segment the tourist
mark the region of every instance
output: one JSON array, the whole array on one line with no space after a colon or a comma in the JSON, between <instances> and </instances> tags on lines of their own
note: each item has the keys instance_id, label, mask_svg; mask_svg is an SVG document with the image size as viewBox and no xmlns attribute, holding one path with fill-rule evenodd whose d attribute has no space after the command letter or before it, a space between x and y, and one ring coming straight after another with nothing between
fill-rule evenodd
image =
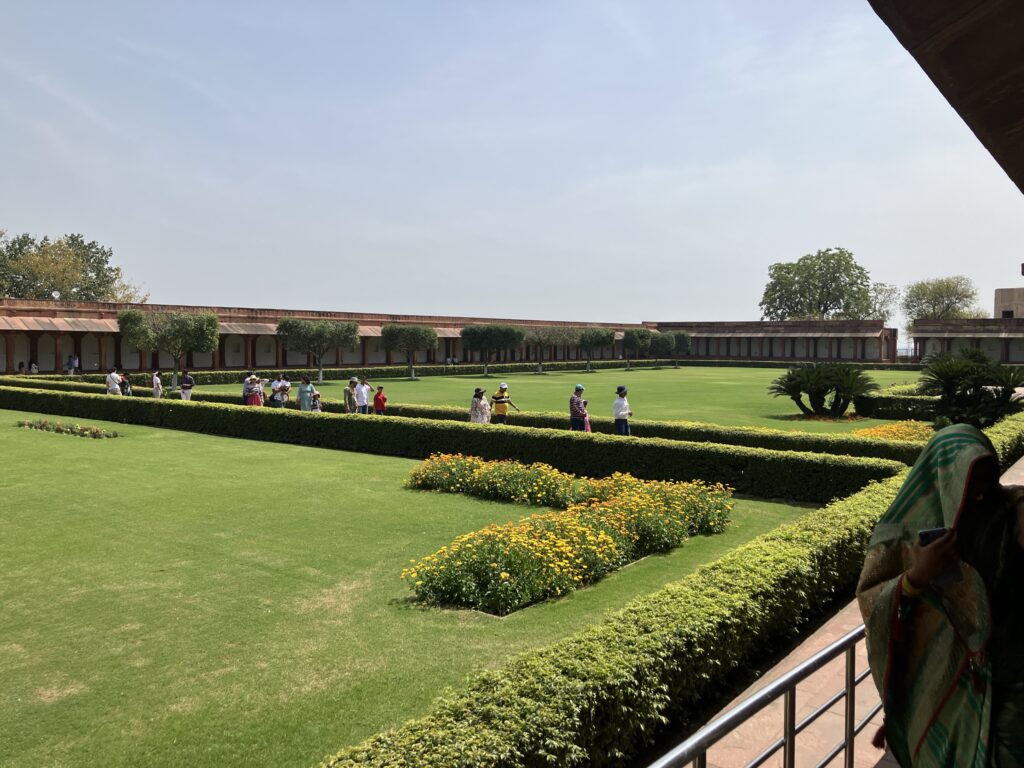
<instances>
[{"instance_id":1,"label":"tourist","mask_svg":"<svg viewBox=\"0 0 1024 768\"><path fill-rule=\"evenodd\" d=\"M290 396L291 384L289 376L285 374L281 374L281 380L280 395L281 407L286 407L288 402L290 401Z\"/></svg>"},{"instance_id":2,"label":"tourist","mask_svg":"<svg viewBox=\"0 0 1024 768\"><path fill-rule=\"evenodd\" d=\"M153 397L157 399L162 399L163 389L160 371L156 370L152 375L151 383L152 387Z\"/></svg>"},{"instance_id":3,"label":"tourist","mask_svg":"<svg viewBox=\"0 0 1024 768\"><path fill-rule=\"evenodd\" d=\"M127 372L122 371L119 377L119 382L120 394L123 396L130 397L133 393L130 378Z\"/></svg>"},{"instance_id":4,"label":"tourist","mask_svg":"<svg viewBox=\"0 0 1024 768\"><path fill-rule=\"evenodd\" d=\"M76 371L80 371L80 361L77 353L71 357L71 372L73 375Z\"/></svg>"},{"instance_id":5,"label":"tourist","mask_svg":"<svg viewBox=\"0 0 1024 768\"><path fill-rule=\"evenodd\" d=\"M279 408L284 408L284 402L282 396L282 391L285 384L283 374L278 373L270 384L271 390L271 394L267 403L268 407Z\"/></svg>"},{"instance_id":6,"label":"tourist","mask_svg":"<svg viewBox=\"0 0 1024 768\"><path fill-rule=\"evenodd\" d=\"M243 386L243 397L245 405L252 406L263 406L265 395L263 386L267 380L260 379L256 374L252 373L245 380Z\"/></svg>"},{"instance_id":7,"label":"tourist","mask_svg":"<svg viewBox=\"0 0 1024 768\"><path fill-rule=\"evenodd\" d=\"M633 415L626 397L628 392L627 388L620 384L616 389L616 397L613 403L613 413L615 432L618 435L629 436L631 433L628 419Z\"/></svg>"},{"instance_id":8,"label":"tourist","mask_svg":"<svg viewBox=\"0 0 1024 768\"><path fill-rule=\"evenodd\" d=\"M1019 766L1024 755L1024 613L1020 609L1020 591L1024 578L1024 487L1000 487L998 463L993 445L981 431L963 423L939 430L925 447L900 490L872 533L857 592L866 628L870 667L885 707L885 722L877 737L884 737L896 760L903 766Z\"/></svg>"},{"instance_id":9,"label":"tourist","mask_svg":"<svg viewBox=\"0 0 1024 768\"><path fill-rule=\"evenodd\" d=\"M362 377L355 390L357 412L363 414L369 414L370 408L370 396L373 390L366 377Z\"/></svg>"},{"instance_id":10,"label":"tourist","mask_svg":"<svg viewBox=\"0 0 1024 768\"><path fill-rule=\"evenodd\" d=\"M195 385L195 379L190 374L188 370L184 370L180 385L180 394L181 400L188 401L191 399L192 391Z\"/></svg>"},{"instance_id":11,"label":"tourist","mask_svg":"<svg viewBox=\"0 0 1024 768\"><path fill-rule=\"evenodd\" d=\"M315 388L312 384L310 378L306 376L302 376L300 385L298 389L298 403L300 411L312 411L312 405L313 397L316 392Z\"/></svg>"},{"instance_id":12,"label":"tourist","mask_svg":"<svg viewBox=\"0 0 1024 768\"><path fill-rule=\"evenodd\" d=\"M32 360L30 360L28 373L33 374L38 374L39 370L38 366L36 362Z\"/></svg>"},{"instance_id":13,"label":"tourist","mask_svg":"<svg viewBox=\"0 0 1024 768\"><path fill-rule=\"evenodd\" d=\"M481 388L476 388L471 402L469 414L471 423L487 424L491 422L491 410L490 405L485 396L485 390Z\"/></svg>"},{"instance_id":14,"label":"tourist","mask_svg":"<svg viewBox=\"0 0 1024 768\"><path fill-rule=\"evenodd\" d=\"M118 375L116 367L111 367L108 371L105 382L106 386L106 391L108 395L114 395L121 396L123 393L121 387L121 377Z\"/></svg>"},{"instance_id":15,"label":"tourist","mask_svg":"<svg viewBox=\"0 0 1024 768\"><path fill-rule=\"evenodd\" d=\"M344 390L344 413L357 413L356 388L358 382L357 377L351 377L347 386Z\"/></svg>"},{"instance_id":16,"label":"tourist","mask_svg":"<svg viewBox=\"0 0 1024 768\"><path fill-rule=\"evenodd\" d=\"M570 430L575 431L587 431L587 424L588 414L586 406L587 402L582 397L585 387L581 384L577 384L569 400L570 422Z\"/></svg>"},{"instance_id":17,"label":"tourist","mask_svg":"<svg viewBox=\"0 0 1024 768\"><path fill-rule=\"evenodd\" d=\"M508 409L511 405L518 413L520 409L511 401L508 391L508 383L502 382L497 390L491 398L492 410L493 414L492 419L492 423L499 424L503 424L507 423L508 413Z\"/></svg>"},{"instance_id":18,"label":"tourist","mask_svg":"<svg viewBox=\"0 0 1024 768\"><path fill-rule=\"evenodd\" d=\"M322 412L322 408L321 395L319 392L314 390L312 394L311 405L310 411L318 413Z\"/></svg>"},{"instance_id":19,"label":"tourist","mask_svg":"<svg viewBox=\"0 0 1024 768\"><path fill-rule=\"evenodd\" d=\"M73 375L75 368L73 355L69 355L65 364L65 375Z\"/></svg>"},{"instance_id":20,"label":"tourist","mask_svg":"<svg viewBox=\"0 0 1024 768\"><path fill-rule=\"evenodd\" d=\"M384 415L388 398L384 393L384 389L383 385L378 385L373 401L374 405L374 411L375 415Z\"/></svg>"},{"instance_id":21,"label":"tourist","mask_svg":"<svg viewBox=\"0 0 1024 768\"><path fill-rule=\"evenodd\" d=\"M27 372L26 367L23 361L18 363L17 372L18 375L25 375Z\"/></svg>"}]
</instances>

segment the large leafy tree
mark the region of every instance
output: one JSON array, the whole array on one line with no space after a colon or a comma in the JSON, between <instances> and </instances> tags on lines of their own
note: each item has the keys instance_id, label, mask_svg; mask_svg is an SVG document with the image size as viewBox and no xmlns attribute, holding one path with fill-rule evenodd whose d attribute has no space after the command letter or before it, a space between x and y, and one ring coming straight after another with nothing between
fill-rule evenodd
<instances>
[{"instance_id":1,"label":"large leafy tree","mask_svg":"<svg viewBox=\"0 0 1024 768\"><path fill-rule=\"evenodd\" d=\"M40 241L26 233L9 239L0 231L0 295L28 299L54 299L88 301L112 301L138 303L145 302L149 297L138 288L126 282L121 268L110 263L114 252L94 241L88 241L80 234L66 235L53 241L44 236Z\"/></svg>"},{"instance_id":2,"label":"large leafy tree","mask_svg":"<svg viewBox=\"0 0 1024 768\"><path fill-rule=\"evenodd\" d=\"M896 286L888 283L874 282L869 289L870 306L868 315L864 319L875 319L887 324L892 316L899 307L901 299L901 290Z\"/></svg>"},{"instance_id":3,"label":"large leafy tree","mask_svg":"<svg viewBox=\"0 0 1024 768\"><path fill-rule=\"evenodd\" d=\"M646 328L630 328L624 331L623 345L626 352L627 371L630 367L630 362L629 353L632 352L636 358L642 355L646 355L649 351L653 334L651 330Z\"/></svg>"},{"instance_id":4,"label":"large leafy tree","mask_svg":"<svg viewBox=\"0 0 1024 768\"><path fill-rule=\"evenodd\" d=\"M415 352L422 350L436 349L438 342L438 337L434 328L420 325L389 323L382 327L381 338L382 344L386 351L399 352L406 354L409 367L409 378L415 378Z\"/></svg>"},{"instance_id":5,"label":"large leafy tree","mask_svg":"<svg viewBox=\"0 0 1024 768\"><path fill-rule=\"evenodd\" d=\"M805 255L796 261L772 264L769 268L769 279L759 305L762 311L762 318L770 320L805 319L833 319L866 318L871 312L870 278L866 269L857 263L852 252L842 248L829 248Z\"/></svg>"},{"instance_id":6,"label":"large leafy tree","mask_svg":"<svg viewBox=\"0 0 1024 768\"><path fill-rule=\"evenodd\" d=\"M537 347L537 363L538 361L537 373L543 373L543 363L546 349L551 346L558 343L560 336L560 329L552 326L531 326L526 330L524 339L526 344Z\"/></svg>"},{"instance_id":7,"label":"large leafy tree","mask_svg":"<svg viewBox=\"0 0 1024 768\"><path fill-rule=\"evenodd\" d=\"M587 362L587 371L591 371L591 364L594 350L614 344L615 335L615 331L609 328L591 327L581 329L578 342L580 346L586 354Z\"/></svg>"},{"instance_id":8,"label":"large leafy tree","mask_svg":"<svg viewBox=\"0 0 1024 768\"><path fill-rule=\"evenodd\" d=\"M671 333L674 338L674 351L677 356L683 356L689 353L691 346L691 338L689 333L685 331L676 331Z\"/></svg>"},{"instance_id":9,"label":"large leafy tree","mask_svg":"<svg viewBox=\"0 0 1024 768\"><path fill-rule=\"evenodd\" d=\"M212 352L217 346L219 339L219 319L215 313L152 313L133 309L121 311L118 315L119 332L131 345L141 350L151 352L160 351L168 353L174 359L171 389L178 387L178 373L185 355L190 352Z\"/></svg>"},{"instance_id":10,"label":"large leafy tree","mask_svg":"<svg viewBox=\"0 0 1024 768\"><path fill-rule=\"evenodd\" d=\"M318 368L318 382L323 383L323 357L334 348L351 349L359 344L358 324L354 322L343 322L324 320L308 320L297 318L282 318L277 325L277 334L284 338L289 348L309 353L313 356Z\"/></svg>"},{"instance_id":11,"label":"large leafy tree","mask_svg":"<svg viewBox=\"0 0 1024 768\"><path fill-rule=\"evenodd\" d=\"M670 333L661 333L656 331L652 333L649 351L652 357L657 358L666 358L672 355L675 348L675 344L676 340L674 335Z\"/></svg>"},{"instance_id":12,"label":"large leafy tree","mask_svg":"<svg viewBox=\"0 0 1024 768\"><path fill-rule=\"evenodd\" d=\"M975 305L978 295L977 290L970 278L960 275L955 276L918 281L908 285L903 295L902 308L909 321L920 320L940 320L985 317L986 313Z\"/></svg>"},{"instance_id":13,"label":"large leafy tree","mask_svg":"<svg viewBox=\"0 0 1024 768\"><path fill-rule=\"evenodd\" d=\"M491 357L494 353L504 349L513 349L519 347L523 342L525 334L523 330L517 327L505 324L468 325L460 331L464 349L480 352L484 365L484 376L488 375L488 368Z\"/></svg>"}]
</instances>

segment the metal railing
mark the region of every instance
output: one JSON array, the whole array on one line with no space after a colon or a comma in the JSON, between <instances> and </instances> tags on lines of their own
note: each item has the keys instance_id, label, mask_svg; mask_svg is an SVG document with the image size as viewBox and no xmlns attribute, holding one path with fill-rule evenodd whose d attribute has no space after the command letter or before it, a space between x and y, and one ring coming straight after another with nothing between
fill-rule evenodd
<instances>
[{"instance_id":1,"label":"metal railing","mask_svg":"<svg viewBox=\"0 0 1024 768\"><path fill-rule=\"evenodd\" d=\"M879 702L858 722L855 710L855 694L857 685L871 674L869 669L856 673L856 647L864 639L865 633L861 625L737 705L704 727L652 764L648 768L677 768L691 763L697 768L706 768L708 750L720 740L781 696L783 700L783 735L747 764L747 768L755 768L764 764L781 749L784 768L795 768L796 737L837 703L844 700L844 736L816 766L822 768L844 752L844 768L854 768L855 738L881 709ZM796 686L832 661L845 653L845 686L806 717L797 723Z\"/></svg>"}]
</instances>

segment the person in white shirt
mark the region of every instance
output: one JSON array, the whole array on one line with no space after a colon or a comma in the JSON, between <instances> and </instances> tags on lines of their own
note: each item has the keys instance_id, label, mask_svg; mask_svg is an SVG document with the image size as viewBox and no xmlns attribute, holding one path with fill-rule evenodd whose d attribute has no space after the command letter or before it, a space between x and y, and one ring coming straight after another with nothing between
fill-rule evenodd
<instances>
[{"instance_id":1,"label":"person in white shirt","mask_svg":"<svg viewBox=\"0 0 1024 768\"><path fill-rule=\"evenodd\" d=\"M369 406L373 388L364 376L357 385L355 389L355 395L357 412L361 414L369 414L370 411Z\"/></svg>"},{"instance_id":2,"label":"person in white shirt","mask_svg":"<svg viewBox=\"0 0 1024 768\"><path fill-rule=\"evenodd\" d=\"M615 433L618 435L628 436L631 434L628 419L633 415L626 397L628 391L625 386L619 385L616 389L616 398L613 403L613 415L615 427Z\"/></svg>"},{"instance_id":3,"label":"person in white shirt","mask_svg":"<svg viewBox=\"0 0 1024 768\"><path fill-rule=\"evenodd\" d=\"M120 383L121 379L115 367L110 368L106 377L106 384L107 394L121 396L122 394Z\"/></svg>"},{"instance_id":4,"label":"person in white shirt","mask_svg":"<svg viewBox=\"0 0 1024 768\"><path fill-rule=\"evenodd\" d=\"M160 371L158 370L152 374L152 385L153 397L157 399L161 398L163 393L163 389Z\"/></svg>"},{"instance_id":5,"label":"person in white shirt","mask_svg":"<svg viewBox=\"0 0 1024 768\"><path fill-rule=\"evenodd\" d=\"M270 384L271 390L271 394L267 404L271 407L280 408L284 407L282 392L285 382L282 375L278 374Z\"/></svg>"}]
</instances>

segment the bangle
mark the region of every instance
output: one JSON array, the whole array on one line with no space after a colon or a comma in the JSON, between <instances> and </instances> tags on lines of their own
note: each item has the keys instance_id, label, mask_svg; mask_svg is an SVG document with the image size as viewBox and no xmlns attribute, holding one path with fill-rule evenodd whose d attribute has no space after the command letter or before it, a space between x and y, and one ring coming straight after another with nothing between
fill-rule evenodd
<instances>
[{"instance_id":1,"label":"bangle","mask_svg":"<svg viewBox=\"0 0 1024 768\"><path fill-rule=\"evenodd\" d=\"M918 597L921 593L923 588L915 587L909 577L908 573L904 573L901 580L902 592L908 597L913 598Z\"/></svg>"}]
</instances>

